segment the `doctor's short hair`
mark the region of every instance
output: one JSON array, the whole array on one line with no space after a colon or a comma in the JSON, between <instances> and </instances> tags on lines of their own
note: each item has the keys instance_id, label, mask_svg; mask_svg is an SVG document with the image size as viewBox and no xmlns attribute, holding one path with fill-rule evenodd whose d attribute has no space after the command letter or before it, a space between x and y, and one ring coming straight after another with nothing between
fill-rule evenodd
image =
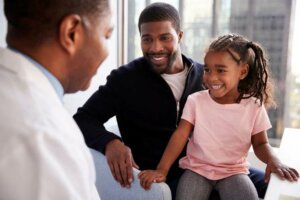
<instances>
[{"instance_id":1,"label":"doctor's short hair","mask_svg":"<svg viewBox=\"0 0 300 200\"><path fill-rule=\"evenodd\" d=\"M109 0L4 0L4 9L5 15L7 19L8 24L7 43L9 44L10 39L15 38L24 38L25 41L29 40L30 44L38 44L44 40L48 38L55 37L58 33L59 25L63 18L71 14L77 14L81 16L93 17L98 16L105 15L109 7Z\"/></svg>"},{"instance_id":2,"label":"doctor's short hair","mask_svg":"<svg viewBox=\"0 0 300 200\"><path fill-rule=\"evenodd\" d=\"M139 32L141 32L141 25L144 23L150 22L169 21L171 22L173 27L176 31L177 33L181 31L181 25L179 13L177 9L171 5L166 3L160 2L156 2L158 3L153 3L146 7L140 14L138 24Z\"/></svg>"}]
</instances>

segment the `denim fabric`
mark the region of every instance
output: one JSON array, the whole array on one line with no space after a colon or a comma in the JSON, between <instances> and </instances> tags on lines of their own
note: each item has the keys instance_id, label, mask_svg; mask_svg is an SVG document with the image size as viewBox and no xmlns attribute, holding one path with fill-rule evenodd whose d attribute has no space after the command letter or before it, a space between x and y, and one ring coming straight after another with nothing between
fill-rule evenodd
<instances>
[{"instance_id":1,"label":"denim fabric","mask_svg":"<svg viewBox=\"0 0 300 200\"><path fill-rule=\"evenodd\" d=\"M248 175L253 183L258 193L259 198L263 199L265 195L268 185L268 184L264 182L264 177L265 173L262 171L252 167L250 167L249 172L250 170L250 174Z\"/></svg>"}]
</instances>

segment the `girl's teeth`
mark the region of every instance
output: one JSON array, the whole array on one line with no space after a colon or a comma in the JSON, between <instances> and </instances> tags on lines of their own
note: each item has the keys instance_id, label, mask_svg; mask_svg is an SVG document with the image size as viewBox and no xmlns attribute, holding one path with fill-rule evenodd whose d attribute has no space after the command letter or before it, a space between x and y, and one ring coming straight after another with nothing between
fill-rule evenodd
<instances>
[{"instance_id":1,"label":"girl's teeth","mask_svg":"<svg viewBox=\"0 0 300 200\"><path fill-rule=\"evenodd\" d=\"M212 85L212 88L215 89L220 89L221 87L221 85Z\"/></svg>"}]
</instances>

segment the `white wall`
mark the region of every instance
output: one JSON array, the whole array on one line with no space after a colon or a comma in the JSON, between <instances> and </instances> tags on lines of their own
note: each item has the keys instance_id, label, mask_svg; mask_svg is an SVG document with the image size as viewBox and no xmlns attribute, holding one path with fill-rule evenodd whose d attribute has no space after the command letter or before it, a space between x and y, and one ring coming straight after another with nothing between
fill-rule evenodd
<instances>
[{"instance_id":1,"label":"white wall","mask_svg":"<svg viewBox=\"0 0 300 200\"><path fill-rule=\"evenodd\" d=\"M81 92L79 92L75 94L71 94L65 95L64 100L65 106L70 113L70 114L74 114L79 106L83 105L86 100L98 89L99 85L103 85L106 81L106 77L110 72L113 68L117 68L117 30L115 27L115 29L111 38L109 41L109 52L110 52L109 56L106 61L102 64L98 71L97 75L92 79L92 82L90 87L87 91ZM5 37L7 29L7 25L3 9L3 0L0 0L0 47L4 47L6 46ZM117 25L117 19L116 15L117 5L117 1L111 1L113 9L113 19L116 28Z\"/></svg>"}]
</instances>

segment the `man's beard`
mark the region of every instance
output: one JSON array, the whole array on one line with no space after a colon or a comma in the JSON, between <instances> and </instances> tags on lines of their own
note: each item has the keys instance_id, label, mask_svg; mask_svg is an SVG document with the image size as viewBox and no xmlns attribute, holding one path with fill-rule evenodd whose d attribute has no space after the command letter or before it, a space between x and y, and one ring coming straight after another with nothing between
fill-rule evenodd
<instances>
[{"instance_id":1,"label":"man's beard","mask_svg":"<svg viewBox=\"0 0 300 200\"><path fill-rule=\"evenodd\" d=\"M178 53L178 51L177 51L170 54L164 53L148 53L144 55L144 57L150 65L155 72L159 74L162 74L169 70L168 69L172 68L172 67L176 60ZM166 66L163 66L162 68L152 63L154 62L151 61L151 57L156 55L167 55L167 59Z\"/></svg>"}]
</instances>

